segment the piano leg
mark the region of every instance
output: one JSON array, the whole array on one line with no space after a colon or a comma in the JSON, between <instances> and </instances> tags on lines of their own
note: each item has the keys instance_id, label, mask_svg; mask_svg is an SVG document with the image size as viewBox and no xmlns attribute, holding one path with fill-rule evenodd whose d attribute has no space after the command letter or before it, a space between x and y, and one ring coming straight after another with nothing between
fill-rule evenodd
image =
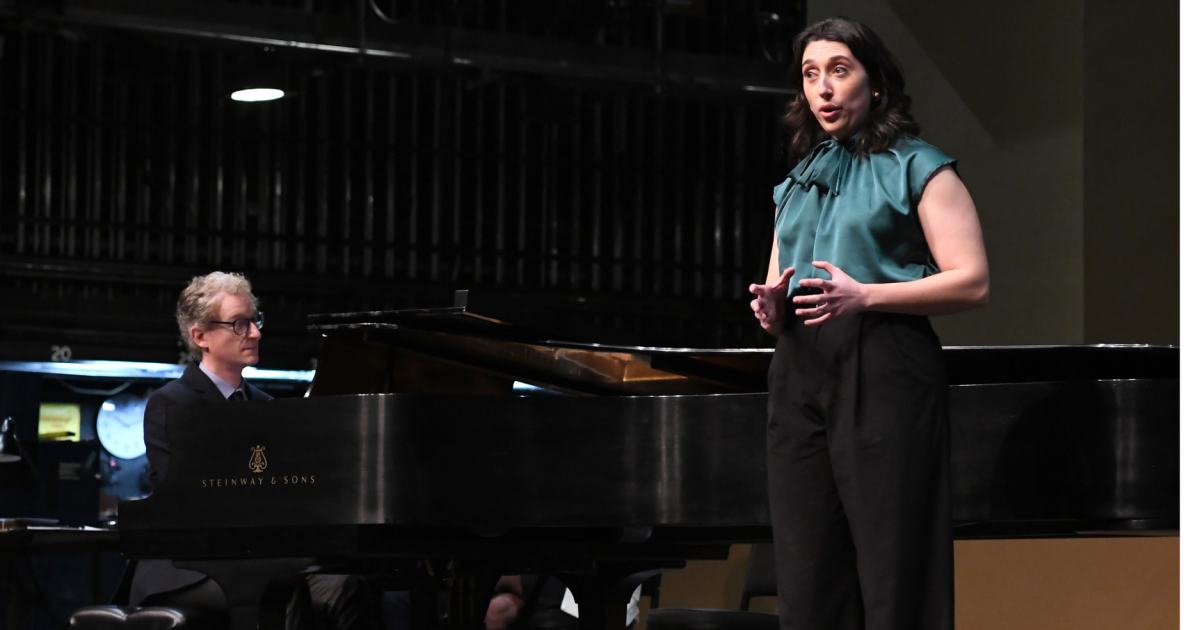
<instances>
[{"instance_id":1,"label":"piano leg","mask_svg":"<svg viewBox=\"0 0 1200 630\"><path fill-rule=\"evenodd\" d=\"M483 630L486 613L501 573L496 567L487 565L475 566L455 562L449 577L449 593L447 615L447 626L459 630Z\"/></svg>"},{"instance_id":2,"label":"piano leg","mask_svg":"<svg viewBox=\"0 0 1200 630\"><path fill-rule=\"evenodd\" d=\"M259 624L261 599L269 584L279 576L293 574L317 563L315 558L275 558L269 559L209 560L173 561L176 567L200 572L210 577L221 587L230 610L231 630L257 630Z\"/></svg>"},{"instance_id":3,"label":"piano leg","mask_svg":"<svg viewBox=\"0 0 1200 630\"><path fill-rule=\"evenodd\" d=\"M598 563L595 570L584 573L561 572L555 574L570 590L579 605L580 630L625 630L626 624L627 606L636 588L651 577L666 570L682 569L685 565L685 560L665 560L656 562L614 562Z\"/></svg>"}]
</instances>

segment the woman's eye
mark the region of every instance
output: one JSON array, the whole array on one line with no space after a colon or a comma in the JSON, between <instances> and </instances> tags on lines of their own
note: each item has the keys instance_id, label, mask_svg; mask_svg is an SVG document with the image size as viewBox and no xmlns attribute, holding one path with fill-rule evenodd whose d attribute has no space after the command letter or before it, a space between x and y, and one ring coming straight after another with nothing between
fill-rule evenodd
<instances>
[{"instance_id":1,"label":"woman's eye","mask_svg":"<svg viewBox=\"0 0 1200 630\"><path fill-rule=\"evenodd\" d=\"M834 69L834 74L844 74L848 72L848 69L842 66L839 66Z\"/></svg>"}]
</instances>

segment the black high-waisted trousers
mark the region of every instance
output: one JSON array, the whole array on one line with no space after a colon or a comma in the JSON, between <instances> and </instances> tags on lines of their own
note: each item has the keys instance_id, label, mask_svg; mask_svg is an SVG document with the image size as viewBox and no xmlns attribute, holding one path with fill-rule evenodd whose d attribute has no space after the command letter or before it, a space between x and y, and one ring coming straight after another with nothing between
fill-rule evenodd
<instances>
[{"instance_id":1,"label":"black high-waisted trousers","mask_svg":"<svg viewBox=\"0 0 1200 630\"><path fill-rule=\"evenodd\" d=\"M809 328L796 320L779 338L769 374L769 410L767 462L782 630L948 630L953 628L953 547L949 494L948 388L940 343L927 318L867 311Z\"/></svg>"}]
</instances>

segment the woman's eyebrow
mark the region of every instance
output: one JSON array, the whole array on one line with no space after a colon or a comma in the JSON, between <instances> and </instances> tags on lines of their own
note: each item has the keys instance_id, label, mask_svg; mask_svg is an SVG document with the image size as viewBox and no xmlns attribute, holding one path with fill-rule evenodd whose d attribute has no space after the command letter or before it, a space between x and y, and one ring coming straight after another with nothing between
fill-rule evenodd
<instances>
[{"instance_id":1,"label":"woman's eyebrow","mask_svg":"<svg viewBox=\"0 0 1200 630\"><path fill-rule=\"evenodd\" d=\"M843 55L833 55L826 61L833 62L840 61L846 63L851 63L852 59ZM802 61L802 67L810 64L817 65L817 60L810 58Z\"/></svg>"}]
</instances>

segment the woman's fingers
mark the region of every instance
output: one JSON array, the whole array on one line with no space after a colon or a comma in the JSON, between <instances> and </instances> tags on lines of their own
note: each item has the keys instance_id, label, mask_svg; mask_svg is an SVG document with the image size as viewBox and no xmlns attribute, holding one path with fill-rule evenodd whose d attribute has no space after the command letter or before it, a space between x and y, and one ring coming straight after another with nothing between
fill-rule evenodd
<instances>
[{"instance_id":1,"label":"woman's fingers","mask_svg":"<svg viewBox=\"0 0 1200 630\"><path fill-rule=\"evenodd\" d=\"M794 267L789 267L782 272L780 277L774 286L777 288L785 288L787 287L791 277L794 275L795 271Z\"/></svg>"},{"instance_id":2,"label":"woman's fingers","mask_svg":"<svg viewBox=\"0 0 1200 630\"><path fill-rule=\"evenodd\" d=\"M805 320L804 323L807 326L814 326L819 325L831 318L832 314L831 312L828 312L823 315L819 317Z\"/></svg>"},{"instance_id":3,"label":"woman's fingers","mask_svg":"<svg viewBox=\"0 0 1200 630\"><path fill-rule=\"evenodd\" d=\"M749 292L762 297L769 297L772 291L786 290L789 282L795 272L794 268L787 268L781 275L777 282L773 285L757 284L753 283L749 285Z\"/></svg>"},{"instance_id":4,"label":"woman's fingers","mask_svg":"<svg viewBox=\"0 0 1200 630\"><path fill-rule=\"evenodd\" d=\"M813 261L812 266L822 269L831 274L831 276L835 275L835 271L838 274L842 273L841 269L826 261Z\"/></svg>"},{"instance_id":5,"label":"woman's fingers","mask_svg":"<svg viewBox=\"0 0 1200 630\"><path fill-rule=\"evenodd\" d=\"M834 286L834 283L830 281L818 278L811 278L807 279L803 279L799 281L799 286L806 287L819 288L827 292L831 290Z\"/></svg>"},{"instance_id":6,"label":"woman's fingers","mask_svg":"<svg viewBox=\"0 0 1200 630\"><path fill-rule=\"evenodd\" d=\"M798 303L798 307L796 310L796 314L803 317L813 317L830 311L830 304L827 302L815 303ZM806 298L811 296L802 296Z\"/></svg>"},{"instance_id":7,"label":"woman's fingers","mask_svg":"<svg viewBox=\"0 0 1200 630\"><path fill-rule=\"evenodd\" d=\"M811 295L799 295L792 298L792 300L795 304L802 305L814 306L828 301L829 297L824 294L815 294Z\"/></svg>"},{"instance_id":8,"label":"woman's fingers","mask_svg":"<svg viewBox=\"0 0 1200 630\"><path fill-rule=\"evenodd\" d=\"M751 302L751 308L763 328L769 332L778 326L779 314L778 309L790 285L790 281L795 272L794 268L789 267L782 272L779 278L775 283L770 285L760 284L749 284L749 292L756 296Z\"/></svg>"}]
</instances>

